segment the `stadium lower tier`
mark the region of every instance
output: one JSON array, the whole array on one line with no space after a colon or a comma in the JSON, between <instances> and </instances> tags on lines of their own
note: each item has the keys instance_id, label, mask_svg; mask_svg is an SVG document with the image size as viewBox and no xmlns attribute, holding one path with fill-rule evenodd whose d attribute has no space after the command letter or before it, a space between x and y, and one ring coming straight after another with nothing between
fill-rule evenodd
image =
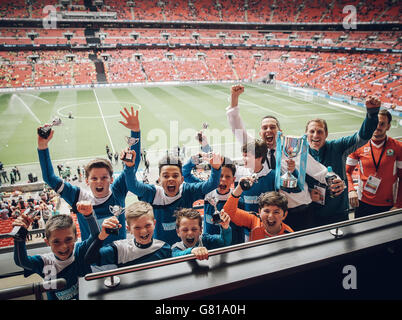
<instances>
[{"instance_id":1,"label":"stadium lower tier","mask_svg":"<svg viewBox=\"0 0 402 320\"><path fill-rule=\"evenodd\" d=\"M0 88L93 84L98 83L125 83L206 80L260 81L271 78L297 86L314 88L326 91L330 94L341 94L362 99L371 94L377 95L385 103L393 104L398 106L402 105L402 90L400 70L401 54L345 54L347 53L256 50L219 50L177 49L173 50L159 49L145 49L141 50L107 50L91 52L78 51L71 53L62 50L54 51L40 51L0 52Z\"/></svg>"}]
</instances>

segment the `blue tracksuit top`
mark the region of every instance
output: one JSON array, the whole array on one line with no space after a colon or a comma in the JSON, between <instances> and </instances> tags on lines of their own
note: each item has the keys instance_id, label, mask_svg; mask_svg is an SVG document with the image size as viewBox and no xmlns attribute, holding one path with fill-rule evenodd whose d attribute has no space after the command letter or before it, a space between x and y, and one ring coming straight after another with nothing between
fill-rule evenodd
<instances>
[{"instance_id":1,"label":"blue tracksuit top","mask_svg":"<svg viewBox=\"0 0 402 320\"><path fill-rule=\"evenodd\" d=\"M161 240L171 245L179 241L180 240L176 232L176 218L174 214L177 209L184 208L191 208L194 202L200 199L203 199L205 195L216 188L219 184L221 168L218 170L212 169L212 173L207 181L196 183L188 183L184 182L180 187L177 195L173 197L167 196L161 186L145 184L137 180L135 176L129 182L127 179L127 185L130 191L137 195L139 200L147 202L151 204L153 208L156 221L156 225L153 238Z\"/></svg>"},{"instance_id":2,"label":"blue tracksuit top","mask_svg":"<svg viewBox=\"0 0 402 320\"><path fill-rule=\"evenodd\" d=\"M95 198L90 190L83 189L72 185L68 182L64 181L54 173L53 167L50 158L49 149L38 150L39 160L42 172L43 180L54 190L72 207L73 211L77 213L76 203L83 200L88 200L92 203L96 218L97 223L100 229L104 219L113 216L109 207L117 205L123 208L125 207L125 200L128 190L126 183L126 175L135 175L136 169L129 169L126 166L122 173L114 180L110 187L110 194L104 198ZM126 223L124 213L118 217L119 222L122 226L119 230L118 235L110 235L103 243L107 244L117 240L126 238ZM89 239L90 234L90 229L83 215L78 213L77 217L81 233L81 240ZM131 147L139 156L140 152L140 142ZM139 138L141 132L131 132L131 137ZM140 157L136 157L135 162L135 166L130 168L137 168L140 161Z\"/></svg>"},{"instance_id":3,"label":"blue tracksuit top","mask_svg":"<svg viewBox=\"0 0 402 320\"><path fill-rule=\"evenodd\" d=\"M230 191L225 194L221 194L215 189L206 195L204 199L204 232L212 235L216 234L220 234L220 225L214 224L212 220L212 216L215 212L215 208L207 201L208 197L214 197L218 199L217 205L216 206L219 211L223 209L224 204L230 195ZM193 183L202 182L202 180L194 176L191 172L195 165L190 159L183 167L183 173L184 181L189 183ZM244 232L243 228L238 226L230 221L230 226L232 230L232 244L237 244L245 242Z\"/></svg>"},{"instance_id":4,"label":"blue tracksuit top","mask_svg":"<svg viewBox=\"0 0 402 320\"><path fill-rule=\"evenodd\" d=\"M220 228L220 233L212 235L205 233L201 235L197 244L193 247L186 247L183 241L178 242L172 245L172 256L175 257L184 255L191 254L191 250L195 247L204 247L210 250L222 247L232 245L232 237L231 226L227 229Z\"/></svg>"},{"instance_id":5,"label":"blue tracksuit top","mask_svg":"<svg viewBox=\"0 0 402 320\"><path fill-rule=\"evenodd\" d=\"M70 300L79 298L78 282L78 278L92 272L90 265L85 263L85 255L94 238L90 236L87 240L75 243L74 252L67 260L63 261L59 260L52 252L45 254L36 255L28 257L26 248L25 241L15 241L14 250L14 260L16 264L24 269L24 276L26 277L35 273L37 274L46 280L53 280L63 278L66 280L66 287L57 291L47 292L48 300Z\"/></svg>"}]
</instances>

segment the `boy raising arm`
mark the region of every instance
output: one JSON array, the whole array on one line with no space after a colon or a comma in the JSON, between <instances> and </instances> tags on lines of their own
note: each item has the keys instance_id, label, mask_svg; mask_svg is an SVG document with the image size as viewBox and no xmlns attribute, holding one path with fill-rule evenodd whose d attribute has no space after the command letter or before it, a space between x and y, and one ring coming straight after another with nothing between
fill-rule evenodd
<instances>
[{"instance_id":1,"label":"boy raising arm","mask_svg":"<svg viewBox=\"0 0 402 320\"><path fill-rule=\"evenodd\" d=\"M288 202L286 196L276 191L268 192L261 194L258 200L258 215L254 213L245 211L238 208L238 203L240 196L243 191L240 182L227 201L223 209L230 217L235 224L246 227L250 230L250 241L257 240L292 232L294 231L282 221L286 218L288 211Z\"/></svg>"},{"instance_id":2,"label":"boy raising arm","mask_svg":"<svg viewBox=\"0 0 402 320\"><path fill-rule=\"evenodd\" d=\"M163 157L159 163L159 185L150 185L138 181L134 175L133 179L126 179L127 185L130 191L137 195L139 200L150 203L153 207L156 221L155 234L155 238L166 242L171 245L180 240L175 232L176 220L174 216L175 211L179 208L191 208L193 204L196 200L203 199L205 195L218 187L220 178L222 159L219 155L213 154L209 160L212 168L210 177L207 181L196 183L183 183L184 179L182 173L182 164L180 160L173 156Z\"/></svg>"},{"instance_id":3,"label":"boy raising arm","mask_svg":"<svg viewBox=\"0 0 402 320\"><path fill-rule=\"evenodd\" d=\"M14 260L16 264L24 269L24 276L26 277L34 273L36 273L46 280L52 280L60 278L64 278L67 282L65 288L47 293L48 300L65 300L78 299L78 278L92 272L90 266L84 262L85 253L93 240L93 237L81 242L76 243L77 239L77 233L75 225L70 215L62 214L50 217L46 224L45 231L45 242L51 249L51 253L31 256L28 256L25 244L25 238L21 239L15 239L14 244ZM28 229L33 219L23 213L14 221L13 226L19 226L23 228Z\"/></svg>"},{"instance_id":4,"label":"boy raising arm","mask_svg":"<svg viewBox=\"0 0 402 320\"><path fill-rule=\"evenodd\" d=\"M45 139L38 135L38 152L40 164L44 181L62 197L72 208L74 212L78 211L76 206L77 202L84 201L90 201L94 206L95 215L98 225L101 225L104 219L111 216L110 207L117 206L125 208L125 198L128 191L125 180L125 176L130 173L135 174L135 169L128 172L126 167L121 175L115 179L113 177L113 169L110 161L103 159L95 159L91 161L85 166L86 182L90 189L90 192L81 188L74 186L55 175L51 161L48 145L55 131L51 130L49 137ZM140 132L139 128L138 113L131 108L131 113L126 108L121 112L126 122L119 121L124 125L131 130L131 137L139 137ZM91 234L87 223L82 215L78 214L77 217L81 232L81 236L84 241ZM114 240L126 238L126 228L121 228L118 235L112 235L106 242L111 242ZM120 216L120 223L125 226L124 216ZM133 146L134 150L139 150L140 144L138 143ZM138 168L139 158L134 162L138 165L132 168Z\"/></svg>"}]
</instances>

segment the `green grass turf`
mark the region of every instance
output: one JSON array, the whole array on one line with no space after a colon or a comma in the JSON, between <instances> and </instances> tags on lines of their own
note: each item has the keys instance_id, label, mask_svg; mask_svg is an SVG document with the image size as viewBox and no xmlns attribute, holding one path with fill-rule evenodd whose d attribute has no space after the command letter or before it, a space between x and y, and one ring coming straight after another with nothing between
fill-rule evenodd
<instances>
[{"instance_id":1,"label":"green grass turf","mask_svg":"<svg viewBox=\"0 0 402 320\"><path fill-rule=\"evenodd\" d=\"M70 89L47 91L30 91L13 94L0 94L0 159L5 165L34 163L38 161L36 148L37 144L36 130L39 125L50 121L53 116L60 116L63 122L62 126L55 128L55 134L50 146L52 160L91 158L100 155L105 157L105 146L109 145L114 151L118 152L127 146L124 137L130 134L118 121L123 119L119 112L124 107L134 106L137 110L141 105L140 117L142 136L142 146L150 150L157 150L161 152L179 145L198 147L194 137L195 131L200 129L205 121L210 125L206 134L211 134L210 143L232 145L235 141L227 122L225 109L229 104L230 84L137 86L122 88L103 88L76 90ZM307 101L301 97L292 97L285 91L280 91L274 88L255 84L245 84L245 91L240 98L241 115L247 129L251 129L251 134L257 135L261 117L271 114L277 117L285 134L302 136L307 120L318 117L327 119L331 139L354 133L358 130L365 116L364 110L360 108L353 110L345 109L330 104L325 100ZM401 127L391 128L390 136L402 136ZM73 113L74 119L68 119L68 112Z\"/></svg>"}]
</instances>

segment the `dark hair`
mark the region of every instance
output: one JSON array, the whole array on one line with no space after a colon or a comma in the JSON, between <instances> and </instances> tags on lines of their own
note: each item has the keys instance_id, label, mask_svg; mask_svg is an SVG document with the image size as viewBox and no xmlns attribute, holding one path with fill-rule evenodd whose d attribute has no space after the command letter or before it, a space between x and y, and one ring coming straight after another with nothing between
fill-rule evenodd
<instances>
[{"instance_id":1,"label":"dark hair","mask_svg":"<svg viewBox=\"0 0 402 320\"><path fill-rule=\"evenodd\" d=\"M199 221L199 225L202 229L202 219L201 215L196 209L190 208L183 208L176 211L175 212L176 222L176 226L177 230L180 226L180 223L182 219L182 218L195 219Z\"/></svg>"},{"instance_id":2,"label":"dark hair","mask_svg":"<svg viewBox=\"0 0 402 320\"><path fill-rule=\"evenodd\" d=\"M258 158L262 157L262 164L265 160L268 152L268 148L266 144L263 140L259 139L254 140L254 141L244 144L242 148L242 152L247 154L251 153L256 157L254 158Z\"/></svg>"},{"instance_id":3,"label":"dark hair","mask_svg":"<svg viewBox=\"0 0 402 320\"><path fill-rule=\"evenodd\" d=\"M47 222L45 228L45 234L47 239L49 239L53 231L63 229L73 228L74 235L77 236L77 233L76 226L72 218L69 214L59 214L57 215L51 216L49 220Z\"/></svg>"},{"instance_id":4,"label":"dark hair","mask_svg":"<svg viewBox=\"0 0 402 320\"><path fill-rule=\"evenodd\" d=\"M274 119L276 121L278 129L280 130L280 125L279 121L275 116L267 115L268 116L264 116L261 120L261 122L266 119Z\"/></svg>"},{"instance_id":5,"label":"dark hair","mask_svg":"<svg viewBox=\"0 0 402 320\"><path fill-rule=\"evenodd\" d=\"M159 169L159 174L160 174L163 167L168 165L177 166L180 170L181 173L182 171L182 164L181 160L177 157L172 155L167 155L160 160L158 165Z\"/></svg>"},{"instance_id":6,"label":"dark hair","mask_svg":"<svg viewBox=\"0 0 402 320\"><path fill-rule=\"evenodd\" d=\"M111 163L109 160L101 158L97 158L93 160L92 160L84 167L86 178L88 178L91 170L94 168L104 168L108 171L110 176L112 177L113 173L113 168Z\"/></svg>"},{"instance_id":7,"label":"dark hair","mask_svg":"<svg viewBox=\"0 0 402 320\"><path fill-rule=\"evenodd\" d=\"M379 115L383 115L387 117L388 119L388 124L390 124L392 120L392 116L390 112L389 111L385 109L381 109L378 114Z\"/></svg>"},{"instance_id":8,"label":"dark hair","mask_svg":"<svg viewBox=\"0 0 402 320\"><path fill-rule=\"evenodd\" d=\"M236 172L236 167L232 160L230 158L224 157L223 164L222 162L222 167L225 167L231 170L234 177Z\"/></svg>"},{"instance_id":9,"label":"dark hair","mask_svg":"<svg viewBox=\"0 0 402 320\"><path fill-rule=\"evenodd\" d=\"M286 212L288 209L288 201L285 195L282 194L276 191L270 191L272 192L267 192L260 195L258 199L258 203L259 209L261 209L265 206L274 205L278 207L284 211L282 212Z\"/></svg>"}]
</instances>

